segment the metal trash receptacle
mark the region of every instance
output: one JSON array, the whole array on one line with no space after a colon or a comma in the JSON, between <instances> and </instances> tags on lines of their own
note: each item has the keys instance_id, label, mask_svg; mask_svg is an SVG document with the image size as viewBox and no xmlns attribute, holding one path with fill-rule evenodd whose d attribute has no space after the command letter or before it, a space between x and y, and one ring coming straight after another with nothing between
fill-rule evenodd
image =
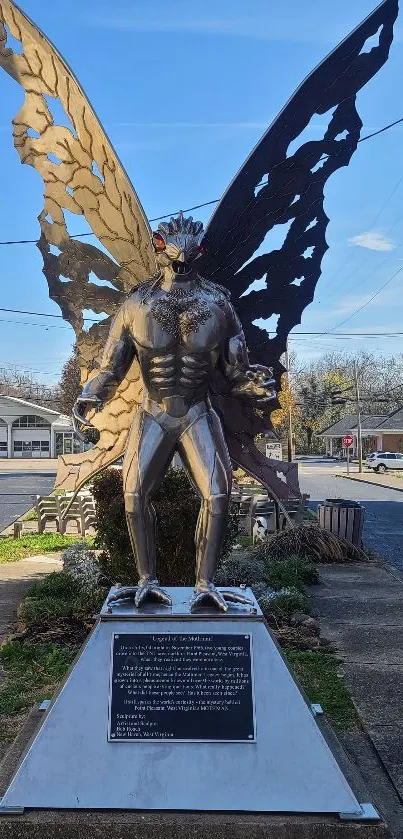
<instances>
[{"instance_id":1,"label":"metal trash receptacle","mask_svg":"<svg viewBox=\"0 0 403 839\"><path fill-rule=\"evenodd\" d=\"M333 499L325 499L324 504L319 505L317 509L318 520L319 526L331 532L335 535L359 547L362 547L362 535L364 520L364 507L355 501L337 498Z\"/></svg>"}]
</instances>

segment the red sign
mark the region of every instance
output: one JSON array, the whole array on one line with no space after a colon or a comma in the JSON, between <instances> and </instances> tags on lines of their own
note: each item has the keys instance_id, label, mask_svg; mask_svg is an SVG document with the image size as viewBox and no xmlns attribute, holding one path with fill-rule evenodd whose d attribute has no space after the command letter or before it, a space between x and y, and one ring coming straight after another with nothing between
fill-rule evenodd
<instances>
[{"instance_id":1,"label":"red sign","mask_svg":"<svg viewBox=\"0 0 403 839\"><path fill-rule=\"evenodd\" d=\"M353 437L350 435L345 435L342 439L342 443L344 448L350 448L353 444Z\"/></svg>"}]
</instances>

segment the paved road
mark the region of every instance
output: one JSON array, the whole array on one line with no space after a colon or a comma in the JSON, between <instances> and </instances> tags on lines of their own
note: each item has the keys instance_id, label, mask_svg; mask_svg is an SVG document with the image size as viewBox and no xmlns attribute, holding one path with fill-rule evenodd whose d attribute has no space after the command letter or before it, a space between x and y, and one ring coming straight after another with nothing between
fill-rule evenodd
<instances>
[{"instance_id":1,"label":"paved road","mask_svg":"<svg viewBox=\"0 0 403 839\"><path fill-rule=\"evenodd\" d=\"M33 506L36 496L42 494L49 494L54 486L55 474L49 473L34 472L20 473L8 473L0 474L0 531L4 529L17 518Z\"/></svg>"},{"instance_id":2,"label":"paved road","mask_svg":"<svg viewBox=\"0 0 403 839\"><path fill-rule=\"evenodd\" d=\"M395 490L365 484L334 476L330 473L338 470L332 466L311 462L307 464L302 464L299 471L301 490L310 494L310 506L316 507L318 502L328 497L339 497L360 501L365 508L364 543L376 551L382 556L391 560L395 566L403 571L403 493Z\"/></svg>"}]
</instances>

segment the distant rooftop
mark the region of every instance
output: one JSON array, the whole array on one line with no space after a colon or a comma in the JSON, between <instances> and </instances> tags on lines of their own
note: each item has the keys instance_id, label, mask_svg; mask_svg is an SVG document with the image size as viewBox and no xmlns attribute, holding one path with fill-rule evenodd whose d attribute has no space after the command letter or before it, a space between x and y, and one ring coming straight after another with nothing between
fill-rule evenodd
<instances>
[{"instance_id":1,"label":"distant rooftop","mask_svg":"<svg viewBox=\"0 0 403 839\"><path fill-rule=\"evenodd\" d=\"M321 437L342 437L347 433L357 429L357 414L350 414L318 433L316 436ZM378 427L385 427L384 423L390 419L390 415L384 414L379 415L361 415L361 425L363 429L378 429ZM401 410L403 424L403 409L402 412Z\"/></svg>"},{"instance_id":2,"label":"distant rooftop","mask_svg":"<svg viewBox=\"0 0 403 839\"><path fill-rule=\"evenodd\" d=\"M384 419L379 424L378 429L384 431L403 431L403 408L399 408L390 414Z\"/></svg>"}]
</instances>

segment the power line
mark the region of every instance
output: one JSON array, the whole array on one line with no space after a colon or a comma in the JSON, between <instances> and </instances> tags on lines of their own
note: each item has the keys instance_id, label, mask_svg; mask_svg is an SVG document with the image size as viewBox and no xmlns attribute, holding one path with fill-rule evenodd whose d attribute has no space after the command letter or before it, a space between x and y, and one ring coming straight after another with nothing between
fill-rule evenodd
<instances>
[{"instance_id":1,"label":"power line","mask_svg":"<svg viewBox=\"0 0 403 839\"><path fill-rule=\"evenodd\" d=\"M362 138L358 141L359 143L369 139L373 137L383 133L387 130L393 127L398 124L403 122L403 117L397 120L370 134Z\"/></svg>"},{"instance_id":2,"label":"power line","mask_svg":"<svg viewBox=\"0 0 403 839\"><path fill-rule=\"evenodd\" d=\"M376 136L403 122L403 117L402 117L376 131L369 134L359 139L358 144L363 142ZM198 205L193 206L183 210L183 214L189 212L209 206L218 203L221 199L221 198L208 201ZM0 242L0 245L33 244L37 244L37 239L13 240ZM149 223L163 220L179 214L180 210L176 210L154 218L148 219ZM69 238L82 238L91 236L95 236L95 233L88 233L74 234ZM267 184L266 179L255 186L257 187ZM324 155L318 162L327 159L327 155Z\"/></svg>"},{"instance_id":3,"label":"power line","mask_svg":"<svg viewBox=\"0 0 403 839\"><path fill-rule=\"evenodd\" d=\"M21 325L38 328L41 328L47 331L51 329L68 330L70 331L69 327L47 325L36 323L7 319L0 319L0 322L10 324L17 325Z\"/></svg>"},{"instance_id":4,"label":"power line","mask_svg":"<svg viewBox=\"0 0 403 839\"><path fill-rule=\"evenodd\" d=\"M38 239L32 239L30 240L26 239L24 240L13 240L0 242L0 245L32 244L37 244ZM182 211L184 213L190 212L213 204L217 204L221 199L214 199L204 203L190 207ZM180 210L176 210L156 218L148 219L148 222L151 223L175 216L179 214ZM92 232L74 234L69 237L72 239L83 238L97 235ZM268 182L265 180L258 184L256 188L260 186L264 185Z\"/></svg>"},{"instance_id":5,"label":"power line","mask_svg":"<svg viewBox=\"0 0 403 839\"><path fill-rule=\"evenodd\" d=\"M365 333L358 332L356 333L349 332L337 333L322 331L303 331L289 334L289 340L307 341L312 343L309 338L318 339L318 343L321 343L320 338L333 339L375 339L379 337L386 338L393 338L403 335L401 331ZM0 323L6 323L16 325L30 326L47 330L52 329L61 329L70 330L70 327L57 326L52 325L46 326L42 324L10 319L4 319L0 318ZM63 319L63 316L50 313L40 312L27 312L19 310L0 308L0 311L26 314L39 317L47 317ZM271 340L270 338L250 348L251 350L259 348L267 343ZM98 323L99 321L88 318L83 319L90 322ZM367 301L366 305L371 301Z\"/></svg>"},{"instance_id":6,"label":"power line","mask_svg":"<svg viewBox=\"0 0 403 839\"><path fill-rule=\"evenodd\" d=\"M372 295L364 304L359 307L348 317L343 321L335 326L328 334L332 333L334 330L339 328L343 326L357 314L373 301L388 284L403 270L403 265Z\"/></svg>"},{"instance_id":7,"label":"power line","mask_svg":"<svg viewBox=\"0 0 403 839\"><path fill-rule=\"evenodd\" d=\"M358 332L354 333L352 332L334 333L334 334L324 331L298 331L300 332L291 333L289 338L293 338L296 336L322 336L336 338L341 337L345 338L354 337L362 338L369 337L393 337L403 335L403 331L381 332L364 332L366 333ZM34 312L23 310L19 310L8 308L0 307L0 311L11 313L15 313L24 314L41 317L48 317L52 318L63 319L63 315L43 312ZM24 325L32 325L43 326L40 324L26 324L25 322L17 321L2 321L0 318L0 322L20 323ZM98 323L100 321L89 318L84 318L84 321L86 321Z\"/></svg>"},{"instance_id":8,"label":"power line","mask_svg":"<svg viewBox=\"0 0 403 839\"><path fill-rule=\"evenodd\" d=\"M38 312L34 312L23 310L19 310L1 307L0 311L4 312L13 313L23 314L35 316L63 319L63 315L51 313ZM87 318L83 318L84 321L88 321L97 323L99 321L95 319Z\"/></svg>"}]
</instances>

